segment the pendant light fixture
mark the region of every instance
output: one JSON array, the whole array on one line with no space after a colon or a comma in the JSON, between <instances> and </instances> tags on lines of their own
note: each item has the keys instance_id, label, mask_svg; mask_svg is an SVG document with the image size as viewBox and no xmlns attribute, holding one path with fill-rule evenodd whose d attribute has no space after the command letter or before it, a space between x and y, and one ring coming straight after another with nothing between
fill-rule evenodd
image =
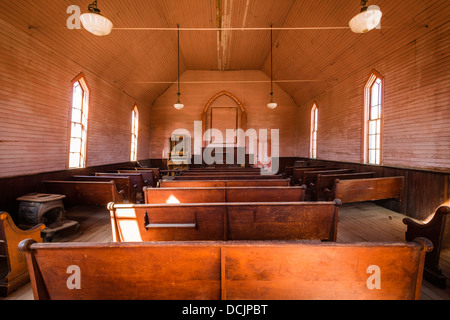
<instances>
[{"instance_id":1,"label":"pendant light fixture","mask_svg":"<svg viewBox=\"0 0 450 320\"><path fill-rule=\"evenodd\" d=\"M362 8L360 13L358 14L350 20L349 25L352 31L356 33L365 33L375 28L379 25L381 20L382 14L378 6L367 6L368 0L362 0L361 3Z\"/></svg>"},{"instance_id":2,"label":"pendant light fixture","mask_svg":"<svg viewBox=\"0 0 450 320\"><path fill-rule=\"evenodd\" d=\"M88 6L88 13L85 13L80 16L80 19L85 29L93 34L98 36L102 36L110 34L113 26L112 22L108 19L101 15L100 11L97 6L97 0L94 0L94 2Z\"/></svg>"},{"instance_id":3,"label":"pendant light fixture","mask_svg":"<svg viewBox=\"0 0 450 320\"><path fill-rule=\"evenodd\" d=\"M179 30L179 26L177 23L177 28L178 28L177 32L178 50L177 58L178 62L178 92L177 90L178 99L174 106L177 110L180 110L184 108L184 106L180 101L181 92L180 91L180 43Z\"/></svg>"},{"instance_id":4,"label":"pendant light fixture","mask_svg":"<svg viewBox=\"0 0 450 320\"><path fill-rule=\"evenodd\" d=\"M271 98L269 104L268 102L267 107L271 109L275 109L277 106L277 102L276 104L273 100L273 29L273 25L271 25L271 41L270 48L271 54L270 52L271 58L271 90L270 94Z\"/></svg>"}]
</instances>

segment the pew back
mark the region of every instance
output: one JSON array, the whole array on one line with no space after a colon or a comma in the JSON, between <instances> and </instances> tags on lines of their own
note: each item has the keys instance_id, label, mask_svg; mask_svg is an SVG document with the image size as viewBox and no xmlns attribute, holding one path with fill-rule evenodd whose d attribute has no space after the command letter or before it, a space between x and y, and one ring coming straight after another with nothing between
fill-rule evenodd
<instances>
[{"instance_id":1,"label":"pew back","mask_svg":"<svg viewBox=\"0 0 450 320\"><path fill-rule=\"evenodd\" d=\"M248 187L204 188L148 188L144 187L145 204L170 203L198 203L221 202L299 202L305 200L305 187Z\"/></svg>"},{"instance_id":2,"label":"pew back","mask_svg":"<svg viewBox=\"0 0 450 320\"><path fill-rule=\"evenodd\" d=\"M291 184L293 185L297 185L301 183L299 182L304 180L304 176L303 175L305 171L320 170L325 170L327 169L326 166L311 166L307 167L293 167L292 170L292 177Z\"/></svg>"},{"instance_id":3,"label":"pew back","mask_svg":"<svg viewBox=\"0 0 450 320\"><path fill-rule=\"evenodd\" d=\"M330 243L266 242L198 242L108 243L75 243L39 244L27 239L20 243L20 250L26 253L35 299L94 300L252 300L363 299L367 300L380 299L419 299L421 286L424 256L431 244L421 237L417 242L399 243L356 243L350 244ZM374 282L381 287L373 288L373 272L380 272L382 277Z\"/></svg>"},{"instance_id":4,"label":"pew back","mask_svg":"<svg viewBox=\"0 0 450 320\"><path fill-rule=\"evenodd\" d=\"M6 264L5 274L0 274L0 296L4 297L29 281L29 275L26 260L23 254L18 251L18 244L23 240L28 239L32 239L37 242L42 242L41 232L45 229L45 225L39 224L31 229L27 230L23 230L18 228L9 214L5 212L0 212L0 261Z\"/></svg>"},{"instance_id":5,"label":"pew back","mask_svg":"<svg viewBox=\"0 0 450 320\"><path fill-rule=\"evenodd\" d=\"M156 180L154 177L154 174L152 170L148 171L140 170L139 171L135 170L118 170L117 172L120 174L134 174L138 173L142 175L144 182L145 185L150 186L156 186L157 181Z\"/></svg>"},{"instance_id":6,"label":"pew back","mask_svg":"<svg viewBox=\"0 0 450 320\"><path fill-rule=\"evenodd\" d=\"M366 179L344 180L336 179L333 189L335 197L339 199L344 203L360 202L365 201L372 201L386 199L395 199L400 200L404 183L404 179L403 175L398 177L372 178Z\"/></svg>"},{"instance_id":7,"label":"pew back","mask_svg":"<svg viewBox=\"0 0 450 320\"><path fill-rule=\"evenodd\" d=\"M330 201L334 199L331 191L334 185L336 179L345 180L357 179L374 178L376 174L373 172L365 172L361 173L355 173L333 174L326 173L322 174L319 174L316 179L316 182L313 188L314 196L314 200L326 200Z\"/></svg>"},{"instance_id":8,"label":"pew back","mask_svg":"<svg viewBox=\"0 0 450 320\"><path fill-rule=\"evenodd\" d=\"M123 191L118 191L115 181L109 181L42 181L42 187L45 193L60 194L67 196L62 200L66 206L85 205L106 205L112 201L119 203L123 203Z\"/></svg>"},{"instance_id":9,"label":"pew back","mask_svg":"<svg viewBox=\"0 0 450 320\"><path fill-rule=\"evenodd\" d=\"M256 180L194 180L190 181L176 180L160 180L160 188L167 188L174 187L172 188L185 187L239 187L262 186L290 186L290 179L283 179L261 180Z\"/></svg>"},{"instance_id":10,"label":"pew back","mask_svg":"<svg viewBox=\"0 0 450 320\"><path fill-rule=\"evenodd\" d=\"M282 179L282 176L276 175L228 175L224 174L224 175L220 174L222 175L207 175L195 176L197 175L189 176L181 175L172 177L175 180L263 180L278 179Z\"/></svg>"},{"instance_id":11,"label":"pew back","mask_svg":"<svg viewBox=\"0 0 450 320\"><path fill-rule=\"evenodd\" d=\"M112 203L108 205L110 211L112 232L114 241L123 242L160 241L225 240L313 240L336 241L339 201L331 202L288 202L204 203L170 204L122 205Z\"/></svg>"},{"instance_id":12,"label":"pew back","mask_svg":"<svg viewBox=\"0 0 450 320\"><path fill-rule=\"evenodd\" d=\"M132 203L136 203L136 190L137 189L133 188L132 182L130 177L126 176L82 176L76 175L78 176L72 176L69 180L78 181L115 181L118 191L123 190L124 192L123 197L125 201Z\"/></svg>"},{"instance_id":13,"label":"pew back","mask_svg":"<svg viewBox=\"0 0 450 320\"><path fill-rule=\"evenodd\" d=\"M303 174L303 179L300 179L299 182L306 185L309 188L311 184L315 184L316 182L317 176L320 174L326 174L351 173L354 171L351 169L336 169L334 170L315 170L305 171Z\"/></svg>"}]
</instances>

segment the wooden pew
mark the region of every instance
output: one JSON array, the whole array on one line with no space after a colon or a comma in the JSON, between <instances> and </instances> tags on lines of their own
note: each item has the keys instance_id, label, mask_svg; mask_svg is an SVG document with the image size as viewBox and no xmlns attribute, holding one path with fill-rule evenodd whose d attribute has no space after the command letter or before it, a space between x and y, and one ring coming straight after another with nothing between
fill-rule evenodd
<instances>
[{"instance_id":1,"label":"wooden pew","mask_svg":"<svg viewBox=\"0 0 450 320\"><path fill-rule=\"evenodd\" d=\"M308 167L310 165L305 161L295 161L293 166L286 166L285 168L285 172L283 173L283 177L288 178L292 178L293 174L293 169L296 168Z\"/></svg>"},{"instance_id":2,"label":"wooden pew","mask_svg":"<svg viewBox=\"0 0 450 320\"><path fill-rule=\"evenodd\" d=\"M332 174L326 173L317 175L315 184L310 185L310 189L312 194L312 199L316 200L322 200L329 201L333 200L331 193L333 187L336 179L344 180L374 178L376 173L372 172L364 172L362 173L354 173Z\"/></svg>"},{"instance_id":3,"label":"wooden pew","mask_svg":"<svg viewBox=\"0 0 450 320\"><path fill-rule=\"evenodd\" d=\"M336 241L339 200L332 202L281 202L209 203L161 204L130 205L109 204L113 237L114 241L122 242L149 241L177 241L200 240L311 240Z\"/></svg>"},{"instance_id":4,"label":"wooden pew","mask_svg":"<svg viewBox=\"0 0 450 320\"><path fill-rule=\"evenodd\" d=\"M418 238L415 242L401 243L325 243L277 242L181 242L123 243L65 243L43 244L28 240L22 241L19 246L20 252L25 253L30 271L33 294L36 300L230 300L406 300L419 300L422 282L422 274L425 254L432 246L428 239Z\"/></svg>"},{"instance_id":5,"label":"wooden pew","mask_svg":"<svg viewBox=\"0 0 450 320\"><path fill-rule=\"evenodd\" d=\"M247 175L259 175L259 173L243 171L237 171L225 172L221 171L217 172L193 171L184 171L179 174L182 176L201 176L220 175L228 175L226 176L233 175L233 176L240 175L244 176Z\"/></svg>"},{"instance_id":6,"label":"wooden pew","mask_svg":"<svg viewBox=\"0 0 450 320\"><path fill-rule=\"evenodd\" d=\"M290 179L283 179L261 180L256 180L190 180L160 180L160 188L166 188L171 187L175 188L184 187L239 187L262 186L290 186Z\"/></svg>"},{"instance_id":7,"label":"wooden pew","mask_svg":"<svg viewBox=\"0 0 450 320\"><path fill-rule=\"evenodd\" d=\"M124 202L132 203L136 203L136 189L134 188L130 177L126 176L82 176L78 175L76 176L72 176L69 180L78 181L115 181L118 191L123 190L124 192L123 194Z\"/></svg>"},{"instance_id":8,"label":"wooden pew","mask_svg":"<svg viewBox=\"0 0 450 320\"><path fill-rule=\"evenodd\" d=\"M446 278L439 266L440 256L441 249L445 248L445 240L449 237L450 229L450 224L447 216L450 215L450 207L446 206L440 206L435 212L431 218L426 223L417 221L410 218L404 218L403 223L407 225L407 229L405 236L406 241L411 241L410 239L417 237L427 237L433 244L434 249L426 254L424 273L424 277L431 283L441 288L446 289Z\"/></svg>"},{"instance_id":9,"label":"wooden pew","mask_svg":"<svg viewBox=\"0 0 450 320\"><path fill-rule=\"evenodd\" d=\"M306 186L301 187L222 187L200 188L143 188L144 194L146 204L171 203L198 203L221 202L298 202L305 201L305 192Z\"/></svg>"},{"instance_id":10,"label":"wooden pew","mask_svg":"<svg viewBox=\"0 0 450 320\"><path fill-rule=\"evenodd\" d=\"M143 176L142 173L124 173L112 172L106 173L96 172L95 175L98 176L115 176L128 177L131 179L134 190L135 188L136 196L136 202L139 203L144 200L143 199L143 194L142 190L144 186L152 186L151 182L146 181Z\"/></svg>"},{"instance_id":11,"label":"wooden pew","mask_svg":"<svg viewBox=\"0 0 450 320\"><path fill-rule=\"evenodd\" d=\"M22 230L17 227L8 213L4 212L0 212L0 296L5 297L29 281L29 275L26 260L24 255L18 251L18 244L23 240L32 238L31 239L38 242L42 242L41 231L45 229L45 225L39 224L28 230Z\"/></svg>"},{"instance_id":12,"label":"wooden pew","mask_svg":"<svg viewBox=\"0 0 450 320\"><path fill-rule=\"evenodd\" d=\"M336 179L332 192L333 195L344 203L371 201L386 199L395 199L400 200L404 183L404 179L403 175L398 177L371 178L367 179L341 180Z\"/></svg>"},{"instance_id":13,"label":"wooden pew","mask_svg":"<svg viewBox=\"0 0 450 320\"><path fill-rule=\"evenodd\" d=\"M257 180L282 179L282 177L278 175L223 175L214 175L192 176L188 176L181 175L177 176L174 176L173 179L176 180Z\"/></svg>"},{"instance_id":14,"label":"wooden pew","mask_svg":"<svg viewBox=\"0 0 450 320\"><path fill-rule=\"evenodd\" d=\"M216 167L212 168L203 167L199 168L191 168L187 171L194 172L198 171L213 172L223 172L250 171L259 173L261 172L261 168L247 167Z\"/></svg>"},{"instance_id":15,"label":"wooden pew","mask_svg":"<svg viewBox=\"0 0 450 320\"><path fill-rule=\"evenodd\" d=\"M305 171L318 170L325 170L327 169L326 166L312 166L310 167L294 167L291 181L291 185L300 185L300 178L303 182L304 176L303 178L303 174ZM285 177L288 178L290 177Z\"/></svg>"},{"instance_id":16,"label":"wooden pew","mask_svg":"<svg viewBox=\"0 0 450 320\"><path fill-rule=\"evenodd\" d=\"M120 174L135 174L137 173L142 175L144 182L145 186L149 186L156 187L157 182L155 178L152 170L148 171L140 170L139 171L135 170L118 170L116 171Z\"/></svg>"},{"instance_id":17,"label":"wooden pew","mask_svg":"<svg viewBox=\"0 0 450 320\"><path fill-rule=\"evenodd\" d=\"M118 191L115 181L42 181L42 188L45 193L56 194L62 194L66 196L63 200L65 206L86 205L107 205L110 201L115 201L119 203L123 203L123 198L124 190Z\"/></svg>"},{"instance_id":18,"label":"wooden pew","mask_svg":"<svg viewBox=\"0 0 450 320\"><path fill-rule=\"evenodd\" d=\"M299 179L299 183L304 184L308 187L311 187L311 183L312 184L316 183L317 176L320 174L324 174L353 173L353 169L336 169L332 170L316 170L304 171L303 174L303 179Z\"/></svg>"},{"instance_id":19,"label":"wooden pew","mask_svg":"<svg viewBox=\"0 0 450 320\"><path fill-rule=\"evenodd\" d=\"M123 168L118 169L121 170L134 170L139 172L142 171L152 171L155 179L157 182L160 178L161 180L161 171L159 168L155 168L137 167L125 167Z\"/></svg>"}]
</instances>

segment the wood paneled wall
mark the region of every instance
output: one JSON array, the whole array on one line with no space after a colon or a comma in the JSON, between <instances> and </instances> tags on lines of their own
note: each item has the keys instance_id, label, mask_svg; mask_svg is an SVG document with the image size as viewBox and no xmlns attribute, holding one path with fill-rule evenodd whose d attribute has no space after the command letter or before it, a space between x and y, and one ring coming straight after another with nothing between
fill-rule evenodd
<instances>
[{"instance_id":1,"label":"wood paneled wall","mask_svg":"<svg viewBox=\"0 0 450 320\"><path fill-rule=\"evenodd\" d=\"M366 65L357 72L347 77L336 74L339 80L336 85L311 101L299 106L298 117L298 156L308 157L309 143L310 111L315 101L319 109L318 158L337 161L362 162L362 158L364 86L373 69L377 71L384 77L384 125L382 145L383 149L383 165L433 169L450 170L450 97L448 89L450 85L450 40L448 36L449 23L447 19L433 28L429 28L425 34L417 37L406 45L394 51L377 61L367 61ZM449 12L444 10L432 18L438 21ZM404 30L411 36L411 30Z\"/></svg>"},{"instance_id":2,"label":"wood paneled wall","mask_svg":"<svg viewBox=\"0 0 450 320\"><path fill-rule=\"evenodd\" d=\"M267 104L270 100L270 78L261 71L194 71L190 70L181 75L181 99L185 106L183 110L176 110L173 105L177 100L177 86L172 86L158 98L152 107L151 128L150 159L156 159L167 158L169 147L169 138L174 130L182 128L188 130L193 138L194 134L194 121L202 121L202 111L213 96L222 91L227 91L236 96L242 102L247 114L247 129L279 129L280 151L280 157L291 157L296 155L297 135L297 125L295 116L297 107L292 98L276 85L274 87L274 100L279 104L275 110L268 109ZM236 106L235 102L229 97L223 97L229 99L230 106Z\"/></svg>"},{"instance_id":3,"label":"wood paneled wall","mask_svg":"<svg viewBox=\"0 0 450 320\"><path fill-rule=\"evenodd\" d=\"M140 115L139 159L148 159L150 109L148 104L137 101L112 84L102 79L101 75L94 74L72 59L53 50L32 36L0 19L0 165L0 177L5 177L61 170L65 170L67 165L69 139L68 135L72 80L83 71L90 90L90 104L88 124L88 137L87 166L95 166L129 161L131 144L131 112L134 102L138 104ZM75 48L72 50L82 50L82 48Z\"/></svg>"}]
</instances>

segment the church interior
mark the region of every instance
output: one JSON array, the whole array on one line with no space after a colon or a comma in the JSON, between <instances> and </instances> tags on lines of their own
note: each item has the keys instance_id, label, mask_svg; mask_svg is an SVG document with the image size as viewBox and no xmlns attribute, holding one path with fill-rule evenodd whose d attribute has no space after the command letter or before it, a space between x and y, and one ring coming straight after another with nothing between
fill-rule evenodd
<instances>
[{"instance_id":1,"label":"church interior","mask_svg":"<svg viewBox=\"0 0 450 320\"><path fill-rule=\"evenodd\" d=\"M450 300L450 32L450 2L446 0L338 0L18 0L0 2L0 281L0 300Z\"/></svg>"}]
</instances>

